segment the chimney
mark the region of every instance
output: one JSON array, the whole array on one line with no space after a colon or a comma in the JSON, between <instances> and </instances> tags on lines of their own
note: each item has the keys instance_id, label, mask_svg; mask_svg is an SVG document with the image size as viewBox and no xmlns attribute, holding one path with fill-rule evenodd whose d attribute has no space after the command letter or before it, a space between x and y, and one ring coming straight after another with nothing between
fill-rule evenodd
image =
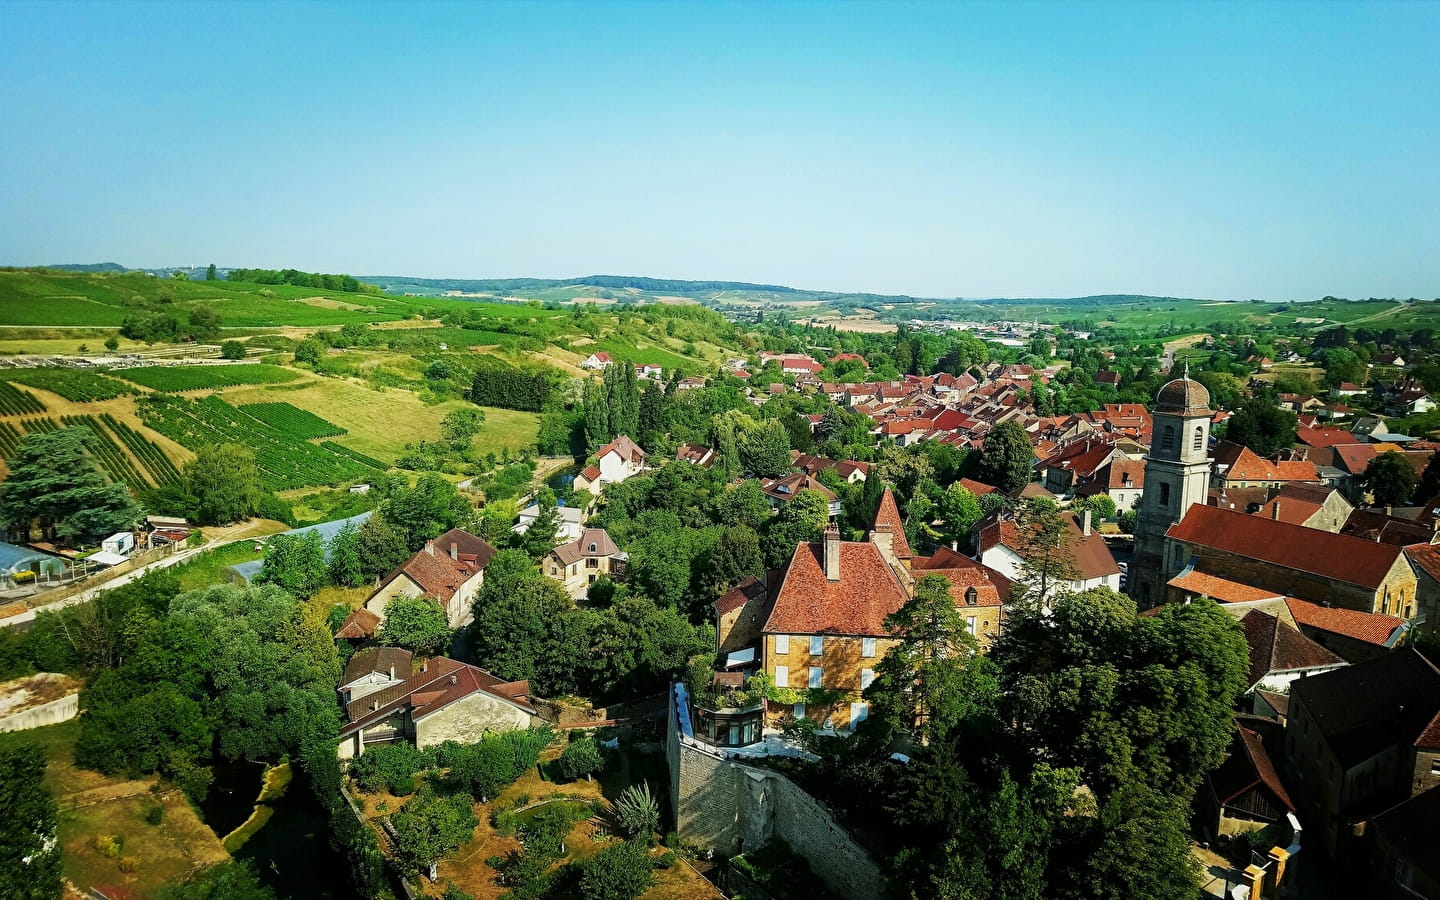
<instances>
[{"instance_id":1,"label":"chimney","mask_svg":"<svg viewBox=\"0 0 1440 900\"><path fill-rule=\"evenodd\" d=\"M841 553L840 546L840 536L838 527L832 525L826 529L824 536L824 569L827 580L833 582L837 582L841 579L840 562Z\"/></svg>"},{"instance_id":2,"label":"chimney","mask_svg":"<svg viewBox=\"0 0 1440 900\"><path fill-rule=\"evenodd\" d=\"M424 547L425 551L430 555L433 556L435 555L435 549L434 545L432 541L427 541Z\"/></svg>"},{"instance_id":3,"label":"chimney","mask_svg":"<svg viewBox=\"0 0 1440 900\"><path fill-rule=\"evenodd\" d=\"M458 543L453 541L450 543L450 556L452 560L458 560Z\"/></svg>"},{"instance_id":4,"label":"chimney","mask_svg":"<svg viewBox=\"0 0 1440 900\"><path fill-rule=\"evenodd\" d=\"M1092 523L1092 511L1088 508L1084 510L1082 518L1082 530L1083 536L1088 537L1091 535Z\"/></svg>"},{"instance_id":5,"label":"chimney","mask_svg":"<svg viewBox=\"0 0 1440 900\"><path fill-rule=\"evenodd\" d=\"M1393 505L1385 505L1385 514L1387 518L1391 518L1393 515Z\"/></svg>"},{"instance_id":6,"label":"chimney","mask_svg":"<svg viewBox=\"0 0 1440 900\"><path fill-rule=\"evenodd\" d=\"M451 673L449 680L450 685L457 685L457 675Z\"/></svg>"},{"instance_id":7,"label":"chimney","mask_svg":"<svg viewBox=\"0 0 1440 900\"><path fill-rule=\"evenodd\" d=\"M1280 518L1280 508L1281 506L1279 498L1272 503L1272 520L1278 521Z\"/></svg>"}]
</instances>

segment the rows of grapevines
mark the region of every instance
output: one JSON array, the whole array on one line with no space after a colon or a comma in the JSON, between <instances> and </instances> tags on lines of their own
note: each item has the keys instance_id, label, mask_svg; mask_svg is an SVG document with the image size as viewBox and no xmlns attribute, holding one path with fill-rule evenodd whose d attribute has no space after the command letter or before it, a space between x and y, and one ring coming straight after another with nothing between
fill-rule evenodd
<instances>
[{"instance_id":1,"label":"rows of grapevines","mask_svg":"<svg viewBox=\"0 0 1440 900\"><path fill-rule=\"evenodd\" d=\"M191 449L222 443L238 444L252 449L265 487L273 491L336 484L365 477L370 470L357 460L278 431L241 412L215 395L191 400L155 394L143 398L138 405L143 420L147 426Z\"/></svg>"},{"instance_id":2,"label":"rows of grapevines","mask_svg":"<svg viewBox=\"0 0 1440 900\"><path fill-rule=\"evenodd\" d=\"M161 486L180 481L181 474L174 464L156 444L109 414L103 414L99 417L109 429L123 443L146 470L152 483Z\"/></svg>"},{"instance_id":3,"label":"rows of grapevines","mask_svg":"<svg viewBox=\"0 0 1440 900\"><path fill-rule=\"evenodd\" d=\"M64 368L30 368L4 371L3 378L7 380L50 391L74 402L88 402L106 400L134 393L134 388L118 380L96 372Z\"/></svg>"},{"instance_id":4,"label":"rows of grapevines","mask_svg":"<svg viewBox=\"0 0 1440 900\"><path fill-rule=\"evenodd\" d=\"M333 437L346 434L346 430L312 413L285 402L243 404L237 408L261 421L280 432L302 439Z\"/></svg>"},{"instance_id":5,"label":"rows of grapevines","mask_svg":"<svg viewBox=\"0 0 1440 900\"><path fill-rule=\"evenodd\" d=\"M88 429L94 437L89 444L90 451L112 480L122 482L136 490L142 490L151 486L141 475L124 451L104 429L98 419L93 416L64 416L61 421L65 427L78 427Z\"/></svg>"},{"instance_id":6,"label":"rows of grapevines","mask_svg":"<svg viewBox=\"0 0 1440 900\"><path fill-rule=\"evenodd\" d=\"M22 431L7 422L0 422L0 457L8 459L13 456L23 435Z\"/></svg>"},{"instance_id":7,"label":"rows of grapevines","mask_svg":"<svg viewBox=\"0 0 1440 900\"><path fill-rule=\"evenodd\" d=\"M0 382L0 415L19 415L45 412L45 406L30 393L16 388L8 382Z\"/></svg>"},{"instance_id":8,"label":"rows of grapevines","mask_svg":"<svg viewBox=\"0 0 1440 900\"><path fill-rule=\"evenodd\" d=\"M321 442L321 446L335 453L348 457L369 468L383 471L389 468L388 464L382 462L374 458L332 441Z\"/></svg>"},{"instance_id":9,"label":"rows of grapevines","mask_svg":"<svg viewBox=\"0 0 1440 900\"><path fill-rule=\"evenodd\" d=\"M295 370L267 364L221 364L215 365L148 366L122 370L122 376L128 380L162 392L177 392L242 385L278 384L294 380L300 376Z\"/></svg>"}]
</instances>

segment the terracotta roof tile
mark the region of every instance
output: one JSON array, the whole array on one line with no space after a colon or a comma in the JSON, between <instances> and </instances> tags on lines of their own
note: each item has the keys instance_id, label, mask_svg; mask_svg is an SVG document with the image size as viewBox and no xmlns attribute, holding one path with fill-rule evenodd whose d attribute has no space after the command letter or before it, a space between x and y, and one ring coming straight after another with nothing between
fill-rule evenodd
<instances>
[{"instance_id":1,"label":"terracotta roof tile","mask_svg":"<svg viewBox=\"0 0 1440 900\"><path fill-rule=\"evenodd\" d=\"M1287 809L1294 813L1295 807L1284 787L1264 746L1260 735L1236 723L1227 758L1209 776L1212 787L1221 804L1229 804L1256 787L1264 787Z\"/></svg>"},{"instance_id":2,"label":"terracotta roof tile","mask_svg":"<svg viewBox=\"0 0 1440 900\"><path fill-rule=\"evenodd\" d=\"M373 647L355 653L345 667L342 684L348 684L372 672L382 672L389 673L392 669L397 677L404 679L410 676L412 668L413 654L408 650L392 647Z\"/></svg>"},{"instance_id":3,"label":"terracotta roof tile","mask_svg":"<svg viewBox=\"0 0 1440 900\"><path fill-rule=\"evenodd\" d=\"M1241 603L1273 598L1281 596L1272 591L1235 582L1226 579L1192 570L1179 575L1169 581L1169 585L1183 591L1227 603Z\"/></svg>"},{"instance_id":4,"label":"terracotta roof tile","mask_svg":"<svg viewBox=\"0 0 1440 900\"><path fill-rule=\"evenodd\" d=\"M886 526L893 535L893 548L897 557L903 560L913 556L904 528L904 524L899 512L897 503L890 487L886 485L872 525L872 530L881 530L880 526Z\"/></svg>"},{"instance_id":5,"label":"terracotta roof tile","mask_svg":"<svg viewBox=\"0 0 1440 900\"><path fill-rule=\"evenodd\" d=\"M1372 589L1378 588L1402 551L1398 546L1370 542L1355 538L1245 514L1241 512L1196 504L1191 506L1182 520L1167 531L1167 537L1255 560Z\"/></svg>"},{"instance_id":6,"label":"terracotta roof tile","mask_svg":"<svg viewBox=\"0 0 1440 900\"><path fill-rule=\"evenodd\" d=\"M868 636L883 636L888 633L883 624L884 619L904 605L908 596L899 578L884 559L877 546L869 542L840 542L840 581L827 580L823 566L824 543L799 543L781 581L773 608L763 629L764 633L803 634L838 634Z\"/></svg>"},{"instance_id":7,"label":"terracotta roof tile","mask_svg":"<svg viewBox=\"0 0 1440 900\"><path fill-rule=\"evenodd\" d=\"M1240 620L1249 648L1249 686L1254 687L1271 672L1282 672L1345 665L1345 660L1269 614L1256 610L1248 613Z\"/></svg>"},{"instance_id":8,"label":"terracotta roof tile","mask_svg":"<svg viewBox=\"0 0 1440 900\"><path fill-rule=\"evenodd\" d=\"M601 528L586 528L576 540L558 546L551 552L566 566L588 557L600 558L613 556L617 551L617 547L606 531Z\"/></svg>"},{"instance_id":9,"label":"terracotta roof tile","mask_svg":"<svg viewBox=\"0 0 1440 900\"><path fill-rule=\"evenodd\" d=\"M1385 647L1397 628L1404 624L1404 620L1396 617L1347 609L1326 607L1294 598L1286 598L1286 602L1297 624L1350 637L1368 643Z\"/></svg>"},{"instance_id":10,"label":"terracotta roof tile","mask_svg":"<svg viewBox=\"0 0 1440 900\"><path fill-rule=\"evenodd\" d=\"M718 613L723 615L742 607L756 598L764 595L768 591L764 580L751 576L722 595L720 599L714 602Z\"/></svg>"},{"instance_id":11,"label":"terracotta roof tile","mask_svg":"<svg viewBox=\"0 0 1440 900\"><path fill-rule=\"evenodd\" d=\"M380 617L362 606L353 611L344 621L334 637L338 639L360 640L374 637L381 621Z\"/></svg>"}]
</instances>

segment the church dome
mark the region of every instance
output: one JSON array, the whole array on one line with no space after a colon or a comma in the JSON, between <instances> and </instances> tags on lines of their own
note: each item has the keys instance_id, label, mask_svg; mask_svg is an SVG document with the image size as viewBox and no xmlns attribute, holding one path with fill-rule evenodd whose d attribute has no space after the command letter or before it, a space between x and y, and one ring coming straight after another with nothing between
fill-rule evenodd
<instances>
[{"instance_id":1,"label":"church dome","mask_svg":"<svg viewBox=\"0 0 1440 900\"><path fill-rule=\"evenodd\" d=\"M1177 378L1165 384L1159 391L1156 397L1155 412L1185 415L1212 415L1209 408L1210 398L1208 390L1197 381L1192 380L1188 377Z\"/></svg>"}]
</instances>

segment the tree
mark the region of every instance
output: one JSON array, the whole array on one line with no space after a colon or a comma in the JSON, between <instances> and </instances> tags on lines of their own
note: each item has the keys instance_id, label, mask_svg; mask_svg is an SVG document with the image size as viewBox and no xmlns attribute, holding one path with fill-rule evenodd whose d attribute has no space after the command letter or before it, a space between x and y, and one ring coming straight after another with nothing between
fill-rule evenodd
<instances>
[{"instance_id":1,"label":"tree","mask_svg":"<svg viewBox=\"0 0 1440 900\"><path fill-rule=\"evenodd\" d=\"M1278 406L1274 397L1265 392L1258 392L1252 397L1242 400L1226 424L1226 439L1248 447L1261 457L1267 457L1294 444L1297 421L1296 414Z\"/></svg>"},{"instance_id":2,"label":"tree","mask_svg":"<svg viewBox=\"0 0 1440 900\"><path fill-rule=\"evenodd\" d=\"M156 900L276 900L274 892L260 882L252 866L247 862L230 860L200 871L180 884L173 884L162 887L155 895Z\"/></svg>"},{"instance_id":3,"label":"tree","mask_svg":"<svg viewBox=\"0 0 1440 900\"><path fill-rule=\"evenodd\" d=\"M1413 466L1403 455L1394 451L1388 451L1372 459L1361 480L1364 488L1372 494L1375 504L1381 506L1399 506L1408 503L1415 492L1416 476Z\"/></svg>"},{"instance_id":4,"label":"tree","mask_svg":"<svg viewBox=\"0 0 1440 900\"><path fill-rule=\"evenodd\" d=\"M440 797L427 785L398 812L391 816L397 861L416 873L430 870L438 860L468 842L475 827L479 824L473 810L474 798L464 793Z\"/></svg>"},{"instance_id":5,"label":"tree","mask_svg":"<svg viewBox=\"0 0 1440 900\"><path fill-rule=\"evenodd\" d=\"M256 578L257 583L275 585L295 597L308 599L329 583L330 570L325 557L325 543L319 532L311 530L296 535L278 534L268 540L262 568Z\"/></svg>"},{"instance_id":6,"label":"tree","mask_svg":"<svg viewBox=\"0 0 1440 900\"><path fill-rule=\"evenodd\" d=\"M340 587L358 587L365 583L365 577L361 557L359 529L352 523L346 523L331 539L329 545L329 572L331 581Z\"/></svg>"},{"instance_id":7,"label":"tree","mask_svg":"<svg viewBox=\"0 0 1440 900\"><path fill-rule=\"evenodd\" d=\"M647 782L642 782L638 785L632 785L624 790L614 804L613 810L617 825L626 836L648 844L659 825L659 810L657 802L651 793Z\"/></svg>"},{"instance_id":8,"label":"tree","mask_svg":"<svg viewBox=\"0 0 1440 900\"><path fill-rule=\"evenodd\" d=\"M766 568L778 568L787 564L799 543L820 540L828 523L828 501L816 491L806 489L797 493L767 525L762 541L762 549Z\"/></svg>"},{"instance_id":9,"label":"tree","mask_svg":"<svg viewBox=\"0 0 1440 900\"><path fill-rule=\"evenodd\" d=\"M306 338L297 344L293 352L293 361L297 363L307 363L313 366L319 366L326 353L326 348L320 341L314 338Z\"/></svg>"},{"instance_id":10,"label":"tree","mask_svg":"<svg viewBox=\"0 0 1440 900\"><path fill-rule=\"evenodd\" d=\"M583 864L579 884L580 897L584 900L633 900L647 890L653 882L653 865L645 844L638 841L627 841L606 848Z\"/></svg>"},{"instance_id":11,"label":"tree","mask_svg":"<svg viewBox=\"0 0 1440 900\"><path fill-rule=\"evenodd\" d=\"M945 524L945 529L952 540L962 540L966 538L973 527L985 515L978 498L957 481L939 495L938 510Z\"/></svg>"},{"instance_id":12,"label":"tree","mask_svg":"<svg viewBox=\"0 0 1440 900\"><path fill-rule=\"evenodd\" d=\"M119 346L119 341L118 337L114 335L110 335L104 340L104 345L107 350L112 352L118 350Z\"/></svg>"},{"instance_id":13,"label":"tree","mask_svg":"<svg viewBox=\"0 0 1440 900\"><path fill-rule=\"evenodd\" d=\"M1017 422L1004 422L986 434L981 452L978 473L979 480L997 487L1006 494L1018 490L1030 481L1034 458L1033 449L1029 436Z\"/></svg>"},{"instance_id":14,"label":"tree","mask_svg":"<svg viewBox=\"0 0 1440 900\"><path fill-rule=\"evenodd\" d=\"M215 263L210 263L207 268L205 281L213 281L217 280L217 273Z\"/></svg>"},{"instance_id":15,"label":"tree","mask_svg":"<svg viewBox=\"0 0 1440 900\"><path fill-rule=\"evenodd\" d=\"M604 384L592 378L586 382L583 396L584 428L587 448L592 451L604 445L614 438L614 433L611 429L609 406L606 398Z\"/></svg>"},{"instance_id":16,"label":"tree","mask_svg":"<svg viewBox=\"0 0 1440 900\"><path fill-rule=\"evenodd\" d=\"M121 335L132 340L138 340L150 344L160 341L172 342L178 340L181 326L175 315L164 311L146 309L133 312L125 317L120 328Z\"/></svg>"},{"instance_id":17,"label":"tree","mask_svg":"<svg viewBox=\"0 0 1440 900\"><path fill-rule=\"evenodd\" d=\"M588 776L603 769L605 761L599 747L593 738L587 735L567 744L559 758L560 767L565 777L573 781Z\"/></svg>"},{"instance_id":18,"label":"tree","mask_svg":"<svg viewBox=\"0 0 1440 900\"><path fill-rule=\"evenodd\" d=\"M474 437L480 433L486 419L484 410L477 408L460 408L447 413L442 420L441 429L443 439L457 450L468 449Z\"/></svg>"},{"instance_id":19,"label":"tree","mask_svg":"<svg viewBox=\"0 0 1440 900\"><path fill-rule=\"evenodd\" d=\"M0 781L0 806L5 812L0 829L0 896L22 900L52 900L61 896L60 851L58 841L58 812L55 802L43 784L46 762L44 751L38 744L22 744L0 748L0 770L6 774Z\"/></svg>"},{"instance_id":20,"label":"tree","mask_svg":"<svg viewBox=\"0 0 1440 900\"><path fill-rule=\"evenodd\" d=\"M558 511L552 493L547 502L541 503L537 516L526 531L516 539L517 546L528 554L531 559L538 561L555 548L558 529L560 524Z\"/></svg>"},{"instance_id":21,"label":"tree","mask_svg":"<svg viewBox=\"0 0 1440 900\"><path fill-rule=\"evenodd\" d=\"M397 489L382 503L380 510L389 525L404 536L405 546L412 552L420 549L424 543L445 531L460 526L469 516L472 510L469 502L461 495L453 484L437 474L427 473L419 478L413 487Z\"/></svg>"},{"instance_id":22,"label":"tree","mask_svg":"<svg viewBox=\"0 0 1440 900\"><path fill-rule=\"evenodd\" d=\"M1324 359L1325 372L1324 381L1327 386L1334 387L1346 382L1358 384L1364 380L1365 366L1354 351L1343 347L1325 350Z\"/></svg>"},{"instance_id":23,"label":"tree","mask_svg":"<svg viewBox=\"0 0 1440 900\"><path fill-rule=\"evenodd\" d=\"M470 641L475 656L482 666L509 680L530 680L535 693L544 696L572 689L576 661L589 651L573 644L574 603L557 582L537 575L532 569L524 578L504 580L491 591L491 572L475 604L475 618L470 627Z\"/></svg>"},{"instance_id":24,"label":"tree","mask_svg":"<svg viewBox=\"0 0 1440 900\"><path fill-rule=\"evenodd\" d=\"M404 534L392 527L381 511L377 511L359 528L357 540L362 573L366 579L372 579L388 573L402 564L410 554Z\"/></svg>"},{"instance_id":25,"label":"tree","mask_svg":"<svg viewBox=\"0 0 1440 900\"><path fill-rule=\"evenodd\" d=\"M212 306L202 304L192 308L189 313L189 326L192 337L197 341L204 342L214 340L221 332L222 317Z\"/></svg>"},{"instance_id":26,"label":"tree","mask_svg":"<svg viewBox=\"0 0 1440 900\"><path fill-rule=\"evenodd\" d=\"M36 525L44 535L78 543L93 542L119 531L128 531L144 513L131 499L123 484L107 482L88 452L91 431L83 428L62 428L54 432L27 432L8 461L9 476L0 485L0 520L8 531L27 533Z\"/></svg>"},{"instance_id":27,"label":"tree","mask_svg":"<svg viewBox=\"0 0 1440 900\"><path fill-rule=\"evenodd\" d=\"M228 340L221 343L220 353L222 358L232 360L238 360L243 359L247 356L245 344L237 340Z\"/></svg>"},{"instance_id":28,"label":"tree","mask_svg":"<svg viewBox=\"0 0 1440 900\"><path fill-rule=\"evenodd\" d=\"M702 577L707 592L718 597L750 576L763 574L764 566L758 534L747 526L735 526L724 530L717 539L709 554L709 565L704 567Z\"/></svg>"},{"instance_id":29,"label":"tree","mask_svg":"<svg viewBox=\"0 0 1440 900\"><path fill-rule=\"evenodd\" d=\"M196 518L201 525L226 524L256 514L263 494L253 451L237 443L201 446L193 460L186 464L183 474L186 491L196 498Z\"/></svg>"},{"instance_id":30,"label":"tree","mask_svg":"<svg viewBox=\"0 0 1440 900\"><path fill-rule=\"evenodd\" d=\"M740 458L746 472L757 477L780 477L791 471L790 444L789 432L779 420L771 419L761 424L759 428L747 435L740 444Z\"/></svg>"},{"instance_id":31,"label":"tree","mask_svg":"<svg viewBox=\"0 0 1440 900\"><path fill-rule=\"evenodd\" d=\"M436 655L449 645L453 633L449 626L445 611L435 599L423 596L419 597L396 596L384 606L384 617L378 635L380 642L387 645L404 647L424 656Z\"/></svg>"},{"instance_id":32,"label":"tree","mask_svg":"<svg viewBox=\"0 0 1440 900\"><path fill-rule=\"evenodd\" d=\"M746 526L752 529L758 529L772 517L773 511L758 481L750 479L724 492L716 502L716 513L721 523L727 526Z\"/></svg>"},{"instance_id":33,"label":"tree","mask_svg":"<svg viewBox=\"0 0 1440 900\"><path fill-rule=\"evenodd\" d=\"M1015 522L1020 546L1013 548L1021 558L1016 586L1018 591L1012 590L1012 603L1026 602L1047 610L1058 597L1064 594L1079 576L1073 553L1074 534L1065 519L1068 514L1046 498L1032 498L1025 501L1016 512Z\"/></svg>"},{"instance_id":34,"label":"tree","mask_svg":"<svg viewBox=\"0 0 1440 900\"><path fill-rule=\"evenodd\" d=\"M1417 485L1414 498L1416 503L1426 503L1440 494L1440 453L1433 453L1428 461Z\"/></svg>"}]
</instances>

